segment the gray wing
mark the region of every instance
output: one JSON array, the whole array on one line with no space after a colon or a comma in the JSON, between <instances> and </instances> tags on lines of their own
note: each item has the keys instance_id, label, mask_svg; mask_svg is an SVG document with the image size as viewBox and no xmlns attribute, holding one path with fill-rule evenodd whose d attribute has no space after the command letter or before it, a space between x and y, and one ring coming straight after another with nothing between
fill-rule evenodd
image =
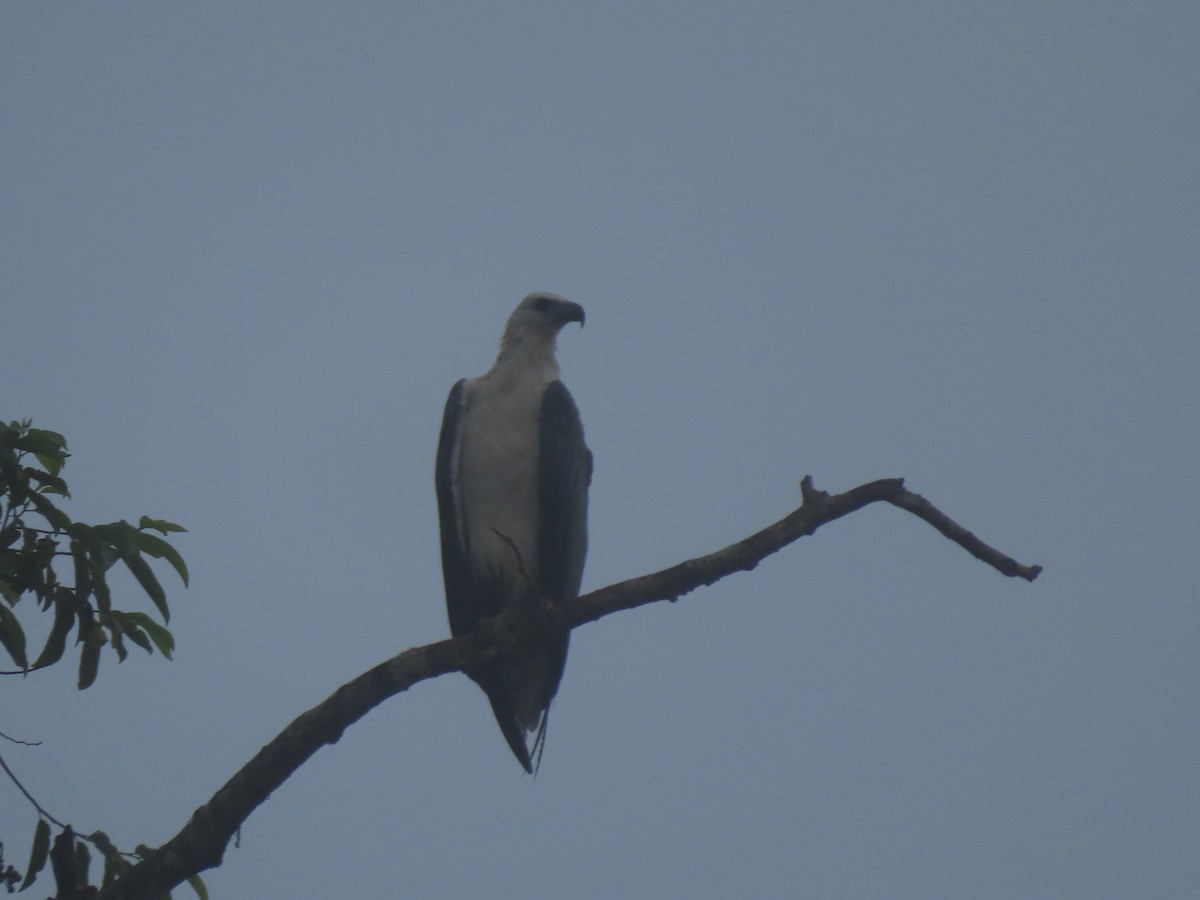
<instances>
[{"instance_id":1,"label":"gray wing","mask_svg":"<svg viewBox=\"0 0 1200 900\"><path fill-rule=\"evenodd\" d=\"M592 455L585 443L579 412L570 394L561 381L556 380L546 388L541 405L539 451L539 517L537 570L542 591L556 605L578 596L587 552L587 514L588 492L592 474Z\"/></svg>"},{"instance_id":2,"label":"gray wing","mask_svg":"<svg viewBox=\"0 0 1200 900\"><path fill-rule=\"evenodd\" d=\"M542 592L555 605L578 596L587 550L587 513L588 491L592 474L592 455L585 443L580 416L572 397L561 381L555 380L545 389L540 410L539 474L538 578ZM561 682L569 646L569 631L551 639L547 645L542 717L530 751L534 772L538 768L545 742L550 705Z\"/></svg>"},{"instance_id":3,"label":"gray wing","mask_svg":"<svg viewBox=\"0 0 1200 900\"><path fill-rule=\"evenodd\" d=\"M465 378L456 383L450 393L446 404L437 452L435 480L438 503L443 571L448 615L452 634L456 636L471 632L481 617L468 565L468 548L464 546L459 497L458 468L460 429L464 408L464 392Z\"/></svg>"}]
</instances>

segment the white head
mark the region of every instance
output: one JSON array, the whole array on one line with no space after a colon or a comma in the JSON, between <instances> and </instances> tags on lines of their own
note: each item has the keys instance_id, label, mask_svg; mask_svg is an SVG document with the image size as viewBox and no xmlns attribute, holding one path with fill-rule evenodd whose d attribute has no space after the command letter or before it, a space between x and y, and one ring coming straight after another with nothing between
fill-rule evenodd
<instances>
[{"instance_id":1,"label":"white head","mask_svg":"<svg viewBox=\"0 0 1200 900\"><path fill-rule=\"evenodd\" d=\"M528 295L520 302L509 318L501 342L500 359L504 358L522 347L535 352L548 352L553 355L555 338L563 326L570 322L579 322L582 328L585 320L585 313L582 306L553 293L536 292Z\"/></svg>"}]
</instances>

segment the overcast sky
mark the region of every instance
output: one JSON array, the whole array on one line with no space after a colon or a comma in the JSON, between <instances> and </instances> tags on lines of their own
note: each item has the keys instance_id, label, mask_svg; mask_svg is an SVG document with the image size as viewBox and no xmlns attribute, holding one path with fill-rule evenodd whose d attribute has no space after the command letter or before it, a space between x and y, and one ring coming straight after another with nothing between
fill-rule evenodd
<instances>
[{"instance_id":1,"label":"overcast sky","mask_svg":"<svg viewBox=\"0 0 1200 900\"><path fill-rule=\"evenodd\" d=\"M1047 570L1034 585L1000 576L906 513L870 507L713 588L577 630L537 779L523 775L504 743L481 692L460 674L437 679L389 701L312 760L249 819L221 868L204 875L214 897L1185 898L1200 884L1200 614L1196 586L1200 357L1200 10L1193 3L5 3L0 10L0 414L67 434L72 516L93 523L148 514L181 522L192 587L169 586L178 658L104 659L96 686L80 695L72 666L0 681L0 731L42 745L0 749L44 807L82 832L104 827L121 847L162 843L270 737L349 678L401 650L446 636L432 473L442 406L452 382L490 367L505 318L527 291L554 290L586 307L588 327L563 331L559 355L595 455L587 590L725 546L794 509L804 473L831 492L895 475L998 548ZM36 816L13 786L0 783L0 840L21 867Z\"/></svg>"}]
</instances>

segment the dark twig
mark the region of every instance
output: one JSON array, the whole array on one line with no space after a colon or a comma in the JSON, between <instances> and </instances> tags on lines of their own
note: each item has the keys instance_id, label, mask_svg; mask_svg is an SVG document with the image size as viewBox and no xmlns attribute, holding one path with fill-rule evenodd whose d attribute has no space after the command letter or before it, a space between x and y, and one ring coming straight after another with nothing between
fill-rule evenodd
<instances>
[{"instance_id":1,"label":"dark twig","mask_svg":"<svg viewBox=\"0 0 1200 900\"><path fill-rule=\"evenodd\" d=\"M471 634L407 650L346 683L319 705L300 715L248 762L207 803L199 808L179 833L98 894L101 900L136 900L163 895L190 876L220 864L226 847L247 817L323 745L336 743L347 728L383 701L421 681L493 660L505 645L511 646L519 618L507 614L485 621ZM1041 568L1022 565L988 546L903 485L903 479L883 479L834 496L815 489L809 476L801 482L803 505L783 519L749 537L714 553L592 592L558 607L561 624L570 629L621 610L663 600L673 600L738 571L753 570L763 558L827 524L871 503L885 501L913 513L1004 574L1034 580Z\"/></svg>"},{"instance_id":2,"label":"dark twig","mask_svg":"<svg viewBox=\"0 0 1200 900\"><path fill-rule=\"evenodd\" d=\"M0 738L1 738L17 745L33 747L39 746L43 743L40 741L27 741L15 738L3 732L0 732Z\"/></svg>"},{"instance_id":3,"label":"dark twig","mask_svg":"<svg viewBox=\"0 0 1200 900\"><path fill-rule=\"evenodd\" d=\"M25 797L38 813L42 817L60 828L65 827L64 824L45 810L23 785L6 763L1 754L0 757L0 766L11 781Z\"/></svg>"},{"instance_id":4,"label":"dark twig","mask_svg":"<svg viewBox=\"0 0 1200 900\"><path fill-rule=\"evenodd\" d=\"M19 670L0 670L0 675L17 675L24 676L29 673L49 667L53 663L44 663L40 665L29 666L27 669Z\"/></svg>"}]
</instances>

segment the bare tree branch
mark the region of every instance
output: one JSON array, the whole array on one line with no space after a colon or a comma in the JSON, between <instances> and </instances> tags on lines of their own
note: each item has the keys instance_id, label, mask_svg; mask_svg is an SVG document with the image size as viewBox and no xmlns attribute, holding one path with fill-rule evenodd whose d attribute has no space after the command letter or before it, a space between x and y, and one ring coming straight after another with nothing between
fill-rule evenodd
<instances>
[{"instance_id":1,"label":"bare tree branch","mask_svg":"<svg viewBox=\"0 0 1200 900\"><path fill-rule=\"evenodd\" d=\"M872 503L886 501L917 516L1005 575L1035 580L1042 567L1022 565L979 540L923 498L905 489L902 479L882 479L834 496L814 488L810 476L801 482L803 505L781 520L729 547L648 575L635 578L592 592L549 612L557 621L532 622L508 613L483 623L474 633L407 650L343 685L323 702L299 716L259 752L194 814L180 832L97 895L100 900L142 900L163 895L191 876L220 864L226 846L248 816L324 745L337 743L345 729L385 700L423 680L476 666L502 653L517 653L545 627L574 628L615 612L663 600L672 600L735 572L753 570L762 559L828 523Z\"/></svg>"},{"instance_id":2,"label":"bare tree branch","mask_svg":"<svg viewBox=\"0 0 1200 900\"><path fill-rule=\"evenodd\" d=\"M984 543L971 532L949 518L923 497L904 489L895 496L886 498L888 502L917 516L927 522L949 539L957 543L977 558L995 568L1006 576L1023 578L1032 583L1043 570L1040 565L1024 565Z\"/></svg>"}]
</instances>

